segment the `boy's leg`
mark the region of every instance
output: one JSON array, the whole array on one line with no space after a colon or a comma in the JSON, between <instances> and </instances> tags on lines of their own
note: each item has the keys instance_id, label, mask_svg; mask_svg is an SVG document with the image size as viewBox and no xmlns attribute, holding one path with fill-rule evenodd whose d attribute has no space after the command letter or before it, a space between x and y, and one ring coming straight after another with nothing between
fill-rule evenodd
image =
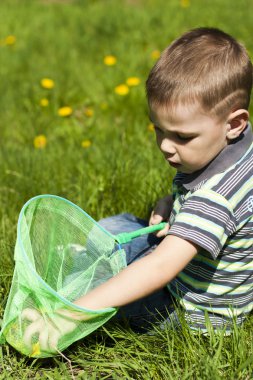
<instances>
[{"instance_id":1,"label":"boy's leg","mask_svg":"<svg viewBox=\"0 0 253 380\"><path fill-rule=\"evenodd\" d=\"M125 214L121 214L106 218L100 220L98 223L102 226L108 231L114 235L124 232L130 232L148 226L148 222L142 219L138 218L133 215L128 213L123 213ZM160 243L162 239L157 237L153 234L148 234L134 239L129 243L123 244L122 247L125 250L127 263L128 265L134 261L140 258L146 254L150 252Z\"/></svg>"},{"instance_id":2,"label":"boy's leg","mask_svg":"<svg viewBox=\"0 0 253 380\"><path fill-rule=\"evenodd\" d=\"M175 300L166 287L160 290L148 296L127 305L121 307L115 317L115 320L121 321L125 321L135 332L144 333L152 329L154 323L161 328L170 327L178 327L180 324L178 316L175 309Z\"/></svg>"},{"instance_id":3,"label":"boy's leg","mask_svg":"<svg viewBox=\"0 0 253 380\"><path fill-rule=\"evenodd\" d=\"M174 299L166 287L142 299L129 304L120 308L115 318L118 320L127 320L132 328L136 331L140 332L144 332L148 330L151 324L165 319L169 315L174 313ZM129 214L121 214L100 220L99 222L106 230L115 235L122 232L128 232L148 226L148 222ZM153 234L149 234L133 239L130 243L124 244L122 246L126 253L127 265L149 253L159 244L162 238L158 238Z\"/></svg>"}]
</instances>

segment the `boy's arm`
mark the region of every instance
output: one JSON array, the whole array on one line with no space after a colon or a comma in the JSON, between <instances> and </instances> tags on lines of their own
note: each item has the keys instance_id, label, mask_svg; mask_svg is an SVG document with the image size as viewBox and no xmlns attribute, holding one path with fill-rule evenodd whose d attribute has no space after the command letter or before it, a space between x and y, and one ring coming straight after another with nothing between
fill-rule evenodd
<instances>
[{"instance_id":1,"label":"boy's arm","mask_svg":"<svg viewBox=\"0 0 253 380\"><path fill-rule=\"evenodd\" d=\"M197 247L192 243L172 235L167 235L153 252L130 265L114 277L74 302L75 304L88 309L100 309L108 307L119 307L146 296L161 288L171 281L192 259L197 253Z\"/></svg>"},{"instance_id":2,"label":"boy's arm","mask_svg":"<svg viewBox=\"0 0 253 380\"><path fill-rule=\"evenodd\" d=\"M74 303L80 306L92 310L115 306L121 306L141 298L161 288L173 279L191 260L197 252L195 245L187 241L172 235L168 235L164 239L153 252L141 259L128 266L117 275L79 299ZM22 311L21 318L26 319L32 323L25 330L23 338L26 346L33 350L34 335L37 335L37 342L41 350L52 350L57 353L58 340L63 336L73 331L76 327L78 321L90 319L84 313L62 309L56 310L52 318L47 318L37 310L28 308Z\"/></svg>"}]
</instances>

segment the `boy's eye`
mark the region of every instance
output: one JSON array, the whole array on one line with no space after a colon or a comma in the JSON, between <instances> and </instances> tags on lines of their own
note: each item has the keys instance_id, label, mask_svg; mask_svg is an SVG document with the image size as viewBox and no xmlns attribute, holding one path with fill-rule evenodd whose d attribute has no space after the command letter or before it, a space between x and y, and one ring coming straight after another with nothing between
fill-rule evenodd
<instances>
[{"instance_id":1,"label":"boy's eye","mask_svg":"<svg viewBox=\"0 0 253 380\"><path fill-rule=\"evenodd\" d=\"M180 140L185 141L190 140L194 137L190 136L186 136L178 134L177 133L177 138Z\"/></svg>"},{"instance_id":2,"label":"boy's eye","mask_svg":"<svg viewBox=\"0 0 253 380\"><path fill-rule=\"evenodd\" d=\"M190 136L182 135L179 133L175 133L174 135L178 140L183 141L188 141L192 139L193 139L194 136ZM164 133L167 134L166 131L163 130L158 127L159 126L154 125L155 132L160 134Z\"/></svg>"}]
</instances>

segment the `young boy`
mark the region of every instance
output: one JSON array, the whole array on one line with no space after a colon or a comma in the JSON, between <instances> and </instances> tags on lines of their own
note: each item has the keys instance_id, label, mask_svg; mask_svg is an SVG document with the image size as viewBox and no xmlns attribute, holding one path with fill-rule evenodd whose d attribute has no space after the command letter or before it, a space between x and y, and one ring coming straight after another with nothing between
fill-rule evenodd
<instances>
[{"instance_id":1,"label":"young boy","mask_svg":"<svg viewBox=\"0 0 253 380\"><path fill-rule=\"evenodd\" d=\"M99 309L116 305L139 328L158 317L170 323L169 313L176 318L172 300L177 300L184 311L186 320L193 329L206 330L205 319L207 315L214 328L225 328L229 333L234 321L240 325L253 307L253 152L252 135L248 110L252 85L252 65L245 48L233 38L219 30L211 28L199 28L184 34L167 48L151 71L147 81L147 95L150 111L150 117L155 126L157 144L169 165L178 170L173 183L173 200L168 196L161 200L151 214L149 224L155 224L168 219L168 226L155 237L142 238L126 248L129 266L105 283L76 301L77 305L90 309ZM128 214L124 214L100 221L103 226L115 233L134 229L144 225L142 221Z\"/></svg>"}]
</instances>

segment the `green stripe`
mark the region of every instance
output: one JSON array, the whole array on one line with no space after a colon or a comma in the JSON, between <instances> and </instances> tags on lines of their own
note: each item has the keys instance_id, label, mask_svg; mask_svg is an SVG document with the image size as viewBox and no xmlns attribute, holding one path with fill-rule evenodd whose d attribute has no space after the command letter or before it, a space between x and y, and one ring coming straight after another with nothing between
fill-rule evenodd
<instances>
[{"instance_id":1,"label":"green stripe","mask_svg":"<svg viewBox=\"0 0 253 380\"><path fill-rule=\"evenodd\" d=\"M252 287L252 284L239 285L241 286L237 287L236 283L230 286L226 286L223 284L214 284L209 282L199 281L194 279L194 277L189 276L184 273L185 272L180 272L177 278L184 282L184 284L190 285L196 289L197 294L200 289L206 291L210 294L222 296L229 294L230 295L242 295L249 291ZM232 290L230 289L234 289L234 291ZM235 288L232 287L235 286Z\"/></svg>"},{"instance_id":2,"label":"green stripe","mask_svg":"<svg viewBox=\"0 0 253 380\"><path fill-rule=\"evenodd\" d=\"M228 200L222 195L218 193L211 189L201 189L194 192L193 196L196 196L201 198L206 199L227 209L231 212L232 216L233 214L233 208Z\"/></svg>"},{"instance_id":3,"label":"green stripe","mask_svg":"<svg viewBox=\"0 0 253 380\"><path fill-rule=\"evenodd\" d=\"M249 303L247 306L243 307L233 307L231 302L230 309L229 306L222 308L217 308L212 306L208 307L203 307L198 305L197 307L193 304L183 299L180 303L186 310L193 311L199 310L203 311L207 311L211 313L215 313L219 315L229 317L231 318L233 313L233 316L238 316L242 314L242 313L246 313L251 311L253 306L253 302ZM231 310L231 306L232 308L232 313Z\"/></svg>"},{"instance_id":4,"label":"green stripe","mask_svg":"<svg viewBox=\"0 0 253 380\"><path fill-rule=\"evenodd\" d=\"M238 190L230 199L231 205L232 203L233 208L235 208L239 202L240 201L248 195L250 191L253 187L253 181L251 177L249 180L242 184L240 186Z\"/></svg>"},{"instance_id":5,"label":"green stripe","mask_svg":"<svg viewBox=\"0 0 253 380\"><path fill-rule=\"evenodd\" d=\"M190 214L185 212L182 212L176 216L175 222L185 223L191 226L196 227L203 231L206 231L212 234L219 239L223 238L222 239L224 243L225 242L227 238L226 234L224 237L224 230L223 226L219 226L219 225L213 222L201 217L197 215Z\"/></svg>"},{"instance_id":6,"label":"green stripe","mask_svg":"<svg viewBox=\"0 0 253 380\"><path fill-rule=\"evenodd\" d=\"M252 247L252 242L253 244L252 238L246 239L241 239L240 237L240 240L229 240L228 248L229 247L236 249L242 248L246 249Z\"/></svg>"},{"instance_id":7,"label":"green stripe","mask_svg":"<svg viewBox=\"0 0 253 380\"><path fill-rule=\"evenodd\" d=\"M224 270L228 272L228 273L233 272L241 272L245 270L253 270L253 262L250 262L246 264L243 262L237 262L233 263L227 262L224 260L216 260L205 258L201 260L197 260L199 261L215 269L216 269L217 273L220 270ZM197 258L197 255L194 259L194 262ZM207 267L206 270L208 270Z\"/></svg>"}]
</instances>

